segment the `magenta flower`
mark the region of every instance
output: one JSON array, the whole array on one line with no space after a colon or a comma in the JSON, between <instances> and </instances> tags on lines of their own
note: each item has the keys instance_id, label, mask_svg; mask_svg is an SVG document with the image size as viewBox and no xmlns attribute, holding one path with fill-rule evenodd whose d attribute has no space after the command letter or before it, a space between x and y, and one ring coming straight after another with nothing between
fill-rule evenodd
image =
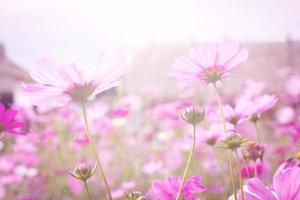
<instances>
[{"instance_id":1,"label":"magenta flower","mask_svg":"<svg viewBox=\"0 0 300 200\"><path fill-rule=\"evenodd\" d=\"M153 182L148 194L150 198L150 199L161 200L173 200L175 199L181 183L181 179L178 177L168 177L163 181L157 180ZM199 176L195 176L188 179L187 180L181 194L182 194L183 199L190 200L197 200L197 194L204 191L206 187L202 185L201 180Z\"/></svg>"},{"instance_id":2,"label":"magenta flower","mask_svg":"<svg viewBox=\"0 0 300 200\"><path fill-rule=\"evenodd\" d=\"M29 72L32 78L37 84L25 84L24 87L25 92L29 95L34 104L39 105L45 104L50 107L57 107L64 106L72 100L77 101L84 101L102 92L120 84L118 80L122 75L129 71L130 67L123 61L125 60L121 58L112 62L106 62L104 58L101 68L95 68L88 70L80 70L74 65L58 65L48 59L43 59L37 63L39 67Z\"/></svg>"},{"instance_id":3,"label":"magenta flower","mask_svg":"<svg viewBox=\"0 0 300 200\"><path fill-rule=\"evenodd\" d=\"M247 60L248 54L248 50L245 48L240 49L239 44L229 41L218 44L212 45L208 45L201 47L191 49L187 57L181 57L175 60L175 62L173 65L173 70L170 75L187 83L212 83L214 84L224 78L228 73L231 70L243 62Z\"/></svg>"},{"instance_id":4,"label":"magenta flower","mask_svg":"<svg viewBox=\"0 0 300 200\"><path fill-rule=\"evenodd\" d=\"M117 117L126 117L129 113L129 109L125 107L120 107L118 108L117 108L111 111L112 116Z\"/></svg>"},{"instance_id":5,"label":"magenta flower","mask_svg":"<svg viewBox=\"0 0 300 200\"><path fill-rule=\"evenodd\" d=\"M256 170L257 176L260 176L262 174L263 170L263 165L260 163L252 165L251 164L247 165L242 168L242 176L245 178L251 178L255 177L255 172Z\"/></svg>"},{"instance_id":6,"label":"magenta flower","mask_svg":"<svg viewBox=\"0 0 300 200\"><path fill-rule=\"evenodd\" d=\"M275 175L274 174L273 180L272 187L266 187L259 179L255 178L249 180L246 186L244 186L245 190L245 199L248 200L296 200L300 199L300 167L293 167L283 170L278 169ZM233 196L228 199L233 199Z\"/></svg>"},{"instance_id":7,"label":"magenta flower","mask_svg":"<svg viewBox=\"0 0 300 200\"><path fill-rule=\"evenodd\" d=\"M7 132L13 134L18 134L16 135L24 134L20 129L25 127L25 123L17 121L15 119L17 112L16 110L10 109L5 109L5 107L0 101L0 134L3 132Z\"/></svg>"}]
</instances>

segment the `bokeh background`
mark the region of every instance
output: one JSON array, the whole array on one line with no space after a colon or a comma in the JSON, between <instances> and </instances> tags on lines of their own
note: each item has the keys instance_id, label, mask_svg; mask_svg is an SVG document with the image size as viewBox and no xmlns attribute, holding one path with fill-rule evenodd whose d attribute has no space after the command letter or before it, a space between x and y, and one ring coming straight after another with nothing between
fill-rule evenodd
<instances>
[{"instance_id":1,"label":"bokeh background","mask_svg":"<svg viewBox=\"0 0 300 200\"><path fill-rule=\"evenodd\" d=\"M178 1L170 0L163 0L143 1L137 0L113 1L105 1L33 0L22 1L14 0L1 0L0 15L0 32L1 54L0 58L1 82L8 83L10 78L20 78L21 71L13 69L19 67L25 71L34 66L36 61L43 57L49 57L60 63L68 63L72 62L85 67L98 65L101 51L106 50L112 50L125 51L132 60L135 68L126 81L126 90L136 90L141 86L151 87L157 86L169 93L175 90L168 90L174 85L175 81L167 75L174 57L185 54L190 47L204 43L221 41L229 39L241 42L249 48L250 52L249 62L237 73L238 77L247 77L256 80L266 80L276 82L280 76L286 76L299 70L300 32L300 19L298 10L300 2L296 0L275 0L271 1L263 0L213 0L209 1L197 0ZM2 83L3 90L8 90Z\"/></svg>"}]
</instances>

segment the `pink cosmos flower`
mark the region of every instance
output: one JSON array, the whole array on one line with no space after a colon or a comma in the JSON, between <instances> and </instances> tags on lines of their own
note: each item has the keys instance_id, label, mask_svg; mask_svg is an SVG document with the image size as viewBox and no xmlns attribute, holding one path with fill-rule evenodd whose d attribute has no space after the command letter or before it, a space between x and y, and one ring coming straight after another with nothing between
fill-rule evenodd
<instances>
[{"instance_id":1,"label":"pink cosmos flower","mask_svg":"<svg viewBox=\"0 0 300 200\"><path fill-rule=\"evenodd\" d=\"M10 109L6 109L4 105L0 101L0 134L3 132L7 132L13 134L18 134L16 135L24 134L20 129L25 127L25 123L17 121L15 119L17 112L16 110Z\"/></svg>"},{"instance_id":2,"label":"pink cosmos flower","mask_svg":"<svg viewBox=\"0 0 300 200\"><path fill-rule=\"evenodd\" d=\"M118 80L122 75L129 71L130 67L125 63L123 58L119 58L112 61L103 57L100 68L93 68L89 70L81 70L72 64L68 65L59 65L48 59L39 60L37 68L30 71L30 74L33 80L37 82L36 84L24 84L24 90L30 97L33 103L37 105L46 105L49 107L57 107L64 106L72 100L77 101L84 101L97 95L102 92L120 84Z\"/></svg>"},{"instance_id":3,"label":"pink cosmos flower","mask_svg":"<svg viewBox=\"0 0 300 200\"><path fill-rule=\"evenodd\" d=\"M229 41L218 44L204 46L196 48L192 48L186 57L180 57L176 59L173 65L173 70L170 75L187 83L212 83L214 84L224 78L228 73L231 70L243 62L247 60L248 54L248 50L245 48L240 49L239 44Z\"/></svg>"},{"instance_id":4,"label":"pink cosmos flower","mask_svg":"<svg viewBox=\"0 0 300 200\"><path fill-rule=\"evenodd\" d=\"M292 167L284 170L278 169L273 178L272 187L266 187L260 180L256 178L250 179L244 187L245 195L245 200L296 200L300 199L300 167ZM233 196L228 199L233 199Z\"/></svg>"},{"instance_id":5,"label":"pink cosmos flower","mask_svg":"<svg viewBox=\"0 0 300 200\"><path fill-rule=\"evenodd\" d=\"M222 124L217 123L219 124L212 124L209 128L208 130L204 129L200 127L197 127L197 142L201 145L204 143L213 146L217 143L220 138L224 136L224 131L222 125Z\"/></svg>"},{"instance_id":6,"label":"pink cosmos flower","mask_svg":"<svg viewBox=\"0 0 300 200\"><path fill-rule=\"evenodd\" d=\"M268 110L274 106L278 100L278 98L273 95L264 95L257 98L250 102L249 101L249 105L247 109L247 114L252 121L255 121L260 117L261 113L262 113Z\"/></svg>"},{"instance_id":7,"label":"pink cosmos flower","mask_svg":"<svg viewBox=\"0 0 300 200\"><path fill-rule=\"evenodd\" d=\"M235 107L234 108L229 105L225 105L224 108L224 113L226 121L234 125L238 124L244 121L248 118L248 116L246 112L248 107L248 105L246 102L242 101L238 101Z\"/></svg>"},{"instance_id":8,"label":"pink cosmos flower","mask_svg":"<svg viewBox=\"0 0 300 200\"><path fill-rule=\"evenodd\" d=\"M161 200L173 200L175 199L181 183L181 181L179 177L168 177L163 181L161 181L157 180L153 182L148 194L150 198L150 199ZM199 176L195 176L188 179L187 180L184 187L183 188L182 193L183 199L190 200L197 200L197 193L203 192L206 188L206 187L202 185L201 180Z\"/></svg>"}]
</instances>

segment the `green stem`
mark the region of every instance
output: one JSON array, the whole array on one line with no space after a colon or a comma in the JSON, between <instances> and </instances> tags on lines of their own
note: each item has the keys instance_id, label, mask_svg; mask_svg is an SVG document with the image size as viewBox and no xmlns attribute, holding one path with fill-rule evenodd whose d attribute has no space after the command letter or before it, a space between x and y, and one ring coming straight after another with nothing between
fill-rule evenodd
<instances>
[{"instance_id":1,"label":"green stem","mask_svg":"<svg viewBox=\"0 0 300 200\"><path fill-rule=\"evenodd\" d=\"M226 126L224 114L223 107L220 96L217 89L216 84L213 84L215 93L217 99L218 105L219 110L221 114L221 118L224 132L226 133L227 132L227 128ZM227 150L227 154L228 160L230 171L231 181L234 197L235 200L237 200L237 195L235 182L234 178L234 174L232 165L232 161L231 157L230 152L231 151Z\"/></svg>"},{"instance_id":2,"label":"green stem","mask_svg":"<svg viewBox=\"0 0 300 200\"><path fill-rule=\"evenodd\" d=\"M188 159L184 173L181 184L176 197L176 200L179 200L181 195L181 192L184 186L190 167L193 153L195 149L196 133L196 125L193 125L193 142L192 147L190 151Z\"/></svg>"},{"instance_id":3,"label":"green stem","mask_svg":"<svg viewBox=\"0 0 300 200\"><path fill-rule=\"evenodd\" d=\"M231 181L234 197L234 199L237 200L237 195L235 182L234 177L234 173L232 163L231 153L228 149L227 152L228 161L230 170L230 172Z\"/></svg>"},{"instance_id":4,"label":"green stem","mask_svg":"<svg viewBox=\"0 0 300 200\"><path fill-rule=\"evenodd\" d=\"M257 122L253 122L255 127L256 133L256 139L259 143L260 141L260 132L258 127L258 123Z\"/></svg>"},{"instance_id":5,"label":"green stem","mask_svg":"<svg viewBox=\"0 0 300 200\"><path fill-rule=\"evenodd\" d=\"M218 107L221 114L221 118L224 132L226 133L227 131L227 129L225 121L223 106L221 100L220 96L217 89L216 85L214 83L214 89L216 96L218 104Z\"/></svg>"},{"instance_id":6,"label":"green stem","mask_svg":"<svg viewBox=\"0 0 300 200\"><path fill-rule=\"evenodd\" d=\"M106 191L109 197L109 200L112 200L112 197L110 189L102 166L100 160L98 153L97 154L95 143L92 136L90 132L89 126L87 118L86 106L84 102L82 100L81 103L83 114L86 131L86 134L89 140L89 143L93 154L96 160L98 168L99 168L100 177L103 179L105 185Z\"/></svg>"},{"instance_id":7,"label":"green stem","mask_svg":"<svg viewBox=\"0 0 300 200\"><path fill-rule=\"evenodd\" d=\"M246 199L245 198L244 195L243 184L243 180L241 168L241 164L239 155L237 150L235 150L235 153L238 161L237 164L238 169L239 173L239 181L241 193L242 200Z\"/></svg>"},{"instance_id":8,"label":"green stem","mask_svg":"<svg viewBox=\"0 0 300 200\"><path fill-rule=\"evenodd\" d=\"M86 181L82 181L84 182L85 189L87 194L88 200L91 200L90 192L89 191L88 186Z\"/></svg>"}]
</instances>

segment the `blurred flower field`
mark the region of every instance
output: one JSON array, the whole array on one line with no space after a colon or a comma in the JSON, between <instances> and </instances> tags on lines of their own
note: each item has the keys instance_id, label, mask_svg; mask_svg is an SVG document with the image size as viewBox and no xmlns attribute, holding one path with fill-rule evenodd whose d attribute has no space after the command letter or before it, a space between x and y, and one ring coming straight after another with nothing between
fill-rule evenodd
<instances>
[{"instance_id":1,"label":"blurred flower field","mask_svg":"<svg viewBox=\"0 0 300 200\"><path fill-rule=\"evenodd\" d=\"M233 96L228 96L222 90L236 84L233 70L248 60L248 49L234 42L228 41L193 48L185 55L175 59L169 74L185 86L178 88L170 88L178 91L176 96L172 98L166 96L157 88L142 88L137 92L132 93L119 90L122 85L122 77L128 75L134 66L129 65L123 56L117 56L108 60L104 57L100 67L87 70L74 65L59 65L48 59L42 59L30 73L34 83L21 83L23 97L30 99L31 105L25 106L0 104L0 199L33 200L79 199L166 200L221 200L225 199L242 200L300 200L300 153L299 149L300 129L300 74L295 74L283 81L283 90L273 94L272 85L247 79L243 80L240 91ZM203 89L200 93L199 87Z\"/></svg>"}]
</instances>

